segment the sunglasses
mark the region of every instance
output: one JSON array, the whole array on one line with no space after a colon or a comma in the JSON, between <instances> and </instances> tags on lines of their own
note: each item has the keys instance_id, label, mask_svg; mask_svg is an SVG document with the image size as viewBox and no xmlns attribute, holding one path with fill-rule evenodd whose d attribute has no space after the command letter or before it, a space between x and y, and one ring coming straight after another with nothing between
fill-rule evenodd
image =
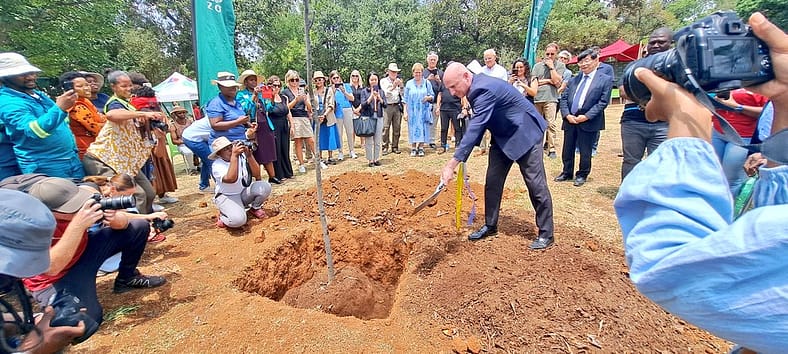
<instances>
[{"instance_id":1,"label":"sunglasses","mask_svg":"<svg viewBox=\"0 0 788 354\"><path fill-rule=\"evenodd\" d=\"M547 56L554 56L557 54L555 53L546 53Z\"/></svg>"},{"instance_id":2,"label":"sunglasses","mask_svg":"<svg viewBox=\"0 0 788 354\"><path fill-rule=\"evenodd\" d=\"M275 87L280 88L281 86L281 84L277 84L279 83L275 84L271 84L272 87Z\"/></svg>"},{"instance_id":3,"label":"sunglasses","mask_svg":"<svg viewBox=\"0 0 788 354\"><path fill-rule=\"evenodd\" d=\"M292 78L294 79L290 79L289 82L297 82L301 79L297 78Z\"/></svg>"},{"instance_id":4,"label":"sunglasses","mask_svg":"<svg viewBox=\"0 0 788 354\"><path fill-rule=\"evenodd\" d=\"M351 75L351 77L359 77L359 75Z\"/></svg>"}]
</instances>

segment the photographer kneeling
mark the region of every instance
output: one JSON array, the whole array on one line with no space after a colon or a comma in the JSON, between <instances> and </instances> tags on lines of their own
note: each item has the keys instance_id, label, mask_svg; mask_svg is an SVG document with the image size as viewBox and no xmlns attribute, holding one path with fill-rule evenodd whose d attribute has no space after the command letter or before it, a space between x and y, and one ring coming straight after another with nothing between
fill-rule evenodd
<instances>
[{"instance_id":1,"label":"photographer kneeling","mask_svg":"<svg viewBox=\"0 0 788 354\"><path fill-rule=\"evenodd\" d=\"M788 167L771 160L760 171L760 178L753 190L754 209L734 220L733 202L725 176L711 144L712 124L709 110L700 104L695 97L678 85L664 80L645 67L634 71L637 80L648 88L652 98L646 106L646 117L653 121L660 117L669 122L668 140L663 143L624 180L614 203L624 238L625 252L631 279L641 293L671 313L722 338L762 353L783 353L788 346L788 271ZM765 141L763 152L785 163L785 130L788 126L788 36L758 12L749 18L753 33L768 46L775 78L749 89L772 99L775 109L772 138L779 132L782 140Z\"/></svg>"},{"instance_id":2,"label":"photographer kneeling","mask_svg":"<svg viewBox=\"0 0 788 354\"><path fill-rule=\"evenodd\" d=\"M265 213L262 209L262 204L269 196L271 192L271 185L267 182L261 180L260 166L255 159L249 147L240 141L231 142L225 137L220 137L213 141L211 148L212 152L208 157L214 161L212 165L212 173L216 183L216 193L213 201L219 210L219 216L216 225L221 228L225 227L236 228L241 227L247 223L246 208L250 206L250 210L254 216L261 219L265 217ZM252 181L253 176L256 181Z\"/></svg>"},{"instance_id":3,"label":"photographer kneeling","mask_svg":"<svg viewBox=\"0 0 788 354\"><path fill-rule=\"evenodd\" d=\"M24 283L42 307L58 300L53 296L64 291L79 298L81 306L85 306L87 315L95 322L95 326L87 326L85 335L82 340L86 339L96 331L103 318L103 310L97 298L96 287L96 274L103 262L109 257L121 251L122 253L118 274L114 281L113 293L123 293L134 289L157 287L167 282L162 276L143 276L136 268L144 251L150 228L148 221L141 219L130 219L128 213L107 209L101 210L102 203L96 201L97 190L88 186L78 186L70 181L62 178L48 177L36 182L30 186L28 193L41 201L50 209L57 223L50 248L51 265L46 273L25 279ZM118 208L126 208L129 204L119 203Z\"/></svg>"}]
</instances>

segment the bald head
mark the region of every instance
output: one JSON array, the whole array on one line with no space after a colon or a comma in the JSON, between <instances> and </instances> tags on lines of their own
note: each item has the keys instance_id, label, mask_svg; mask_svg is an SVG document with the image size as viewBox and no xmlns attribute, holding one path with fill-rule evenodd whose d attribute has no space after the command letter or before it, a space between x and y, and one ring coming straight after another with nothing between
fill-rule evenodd
<instances>
[{"instance_id":1,"label":"bald head","mask_svg":"<svg viewBox=\"0 0 788 354\"><path fill-rule=\"evenodd\" d=\"M453 62L445 69L443 83L453 96L460 97L466 96L473 79L473 76L462 63Z\"/></svg>"},{"instance_id":2,"label":"bald head","mask_svg":"<svg viewBox=\"0 0 788 354\"><path fill-rule=\"evenodd\" d=\"M647 55L653 54L666 51L671 48L673 34L672 30L666 27L662 27L653 31L650 36L647 45Z\"/></svg>"}]
</instances>

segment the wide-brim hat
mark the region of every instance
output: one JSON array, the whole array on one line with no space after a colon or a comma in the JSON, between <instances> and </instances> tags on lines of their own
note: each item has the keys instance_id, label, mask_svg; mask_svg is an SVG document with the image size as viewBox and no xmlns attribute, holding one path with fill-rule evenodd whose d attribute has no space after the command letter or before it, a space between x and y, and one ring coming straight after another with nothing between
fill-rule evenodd
<instances>
[{"instance_id":1,"label":"wide-brim hat","mask_svg":"<svg viewBox=\"0 0 788 354\"><path fill-rule=\"evenodd\" d=\"M27 193L36 198L46 205L50 210L63 213L72 214L80 210L84 203L93 197L99 191L86 187L80 187L71 181L67 179L56 177L48 177L33 184Z\"/></svg>"},{"instance_id":2,"label":"wide-brim hat","mask_svg":"<svg viewBox=\"0 0 788 354\"><path fill-rule=\"evenodd\" d=\"M187 109L179 105L174 105L173 109L169 112L172 114L179 112L188 112Z\"/></svg>"},{"instance_id":3,"label":"wide-brim hat","mask_svg":"<svg viewBox=\"0 0 788 354\"><path fill-rule=\"evenodd\" d=\"M387 71L398 72L400 72L401 71L396 63L390 63L387 68Z\"/></svg>"},{"instance_id":4,"label":"wide-brim hat","mask_svg":"<svg viewBox=\"0 0 788 354\"><path fill-rule=\"evenodd\" d=\"M17 53L11 52L7 52L3 53L0 53L0 77L7 77L30 73L38 73L42 72L40 69L30 64L25 57Z\"/></svg>"},{"instance_id":5,"label":"wide-brim hat","mask_svg":"<svg viewBox=\"0 0 788 354\"><path fill-rule=\"evenodd\" d=\"M312 78L314 81L314 79L323 78L325 81L327 78L323 73L322 71L315 71Z\"/></svg>"},{"instance_id":6,"label":"wide-brim hat","mask_svg":"<svg viewBox=\"0 0 788 354\"><path fill-rule=\"evenodd\" d=\"M226 87L240 87L241 85L236 80L236 76L229 72L217 72L217 79L211 80L212 84L218 85Z\"/></svg>"},{"instance_id":7,"label":"wide-brim hat","mask_svg":"<svg viewBox=\"0 0 788 354\"><path fill-rule=\"evenodd\" d=\"M254 76L259 82L260 78L259 77L254 70L249 69L242 72L238 80L238 83L242 85L245 84L246 79L251 76Z\"/></svg>"},{"instance_id":8,"label":"wide-brim hat","mask_svg":"<svg viewBox=\"0 0 788 354\"><path fill-rule=\"evenodd\" d=\"M7 189L0 189L0 200L4 200L0 207L0 273L18 278L29 277L43 273L49 269L50 263L49 251L52 237L56 224L53 214L44 204L32 196L18 191Z\"/></svg>"},{"instance_id":9,"label":"wide-brim hat","mask_svg":"<svg viewBox=\"0 0 788 354\"><path fill-rule=\"evenodd\" d=\"M211 154L209 154L208 158L212 160L216 160L218 156L218 152L227 147L232 145L232 143L228 138L224 137L219 137L212 142L211 147Z\"/></svg>"},{"instance_id":10,"label":"wide-brim hat","mask_svg":"<svg viewBox=\"0 0 788 354\"><path fill-rule=\"evenodd\" d=\"M104 76L98 73L93 72L81 71L82 72L79 72L85 76L94 78L94 79L98 84L99 91L103 86L105 81L105 80Z\"/></svg>"}]
</instances>

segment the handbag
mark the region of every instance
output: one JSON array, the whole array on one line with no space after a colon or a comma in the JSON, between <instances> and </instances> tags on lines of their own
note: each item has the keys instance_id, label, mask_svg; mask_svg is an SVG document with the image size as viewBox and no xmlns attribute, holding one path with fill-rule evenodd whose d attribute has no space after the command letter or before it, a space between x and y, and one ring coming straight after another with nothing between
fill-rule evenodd
<instances>
[{"instance_id":1,"label":"handbag","mask_svg":"<svg viewBox=\"0 0 788 354\"><path fill-rule=\"evenodd\" d=\"M374 136L377 122L377 117L360 116L353 119L353 126L354 132L356 136L365 137L370 137Z\"/></svg>"}]
</instances>

